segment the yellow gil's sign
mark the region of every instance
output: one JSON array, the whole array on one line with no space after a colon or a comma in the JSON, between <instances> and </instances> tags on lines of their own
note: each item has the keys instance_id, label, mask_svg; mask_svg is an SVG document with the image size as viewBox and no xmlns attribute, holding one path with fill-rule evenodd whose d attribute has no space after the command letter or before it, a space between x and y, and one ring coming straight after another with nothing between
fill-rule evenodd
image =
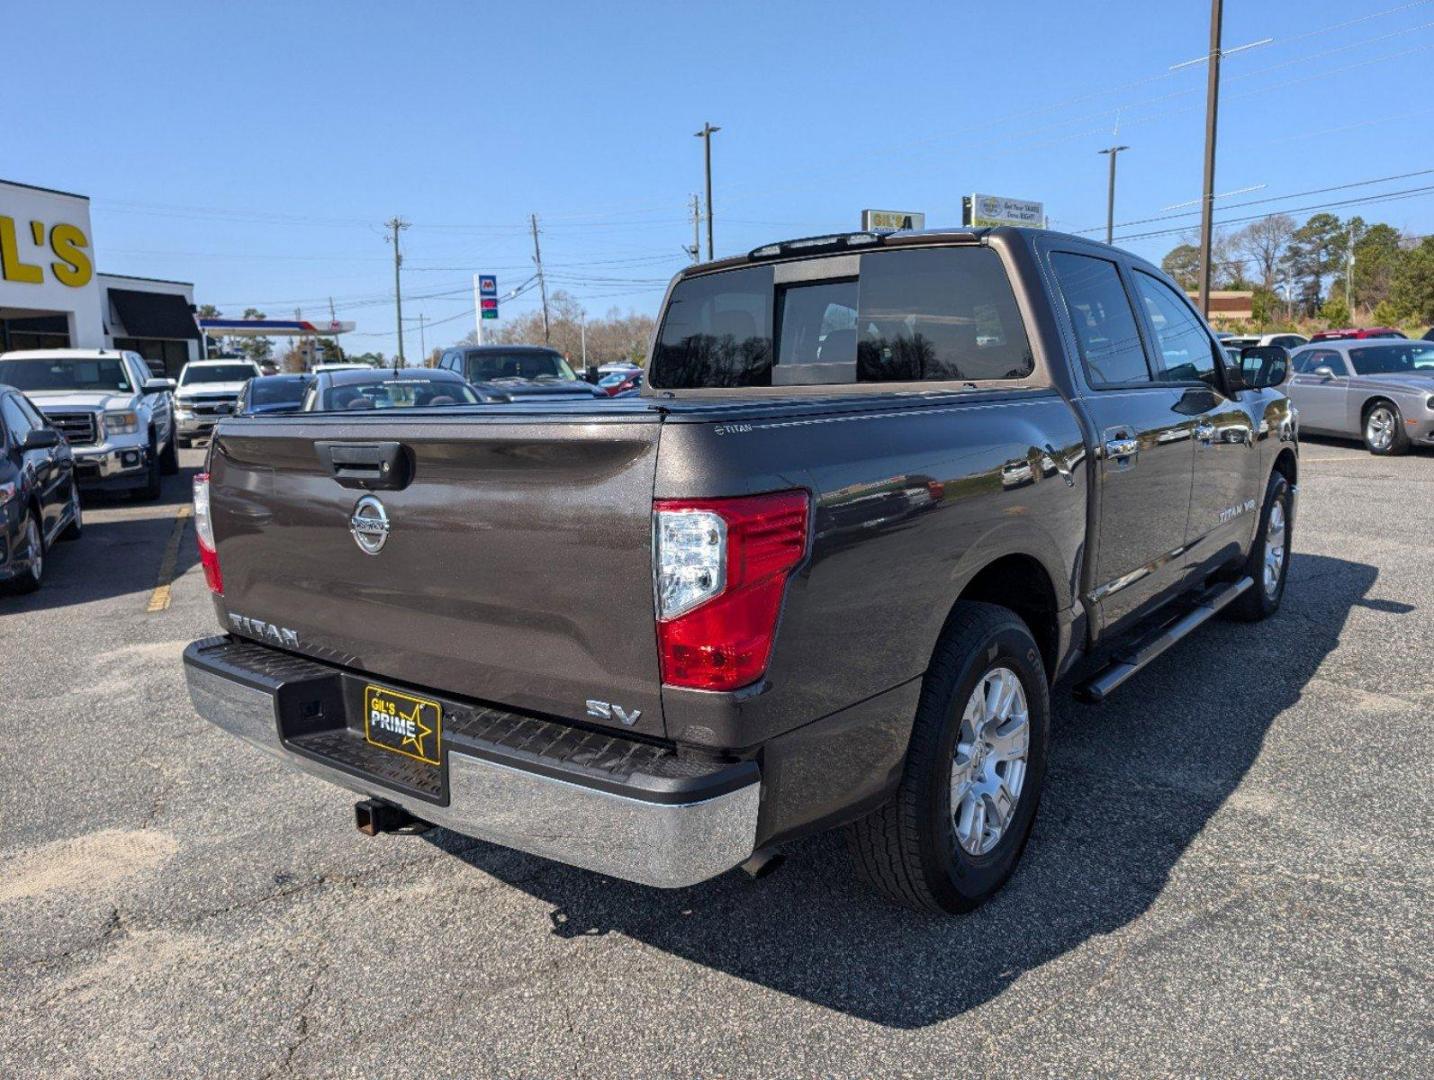
<instances>
[{"instance_id":1,"label":"yellow gil's sign","mask_svg":"<svg viewBox=\"0 0 1434 1080\"><path fill-rule=\"evenodd\" d=\"M79 288L88 284L93 276L93 265L86 251L90 242L81 229L71 224L59 223L48 229L48 248L55 258L49 265L54 279L64 286ZM0 280L19 284L43 284L44 274L42 266L24 262L20 254L16 222L12 217L0 214ZM33 220L28 223L35 248L45 248L47 231L44 222Z\"/></svg>"}]
</instances>

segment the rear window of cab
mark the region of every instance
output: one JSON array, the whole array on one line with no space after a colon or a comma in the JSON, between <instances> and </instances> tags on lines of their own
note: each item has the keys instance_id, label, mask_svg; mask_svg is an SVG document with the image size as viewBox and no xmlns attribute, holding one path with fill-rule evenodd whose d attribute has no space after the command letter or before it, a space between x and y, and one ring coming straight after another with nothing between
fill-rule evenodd
<instances>
[{"instance_id":1,"label":"rear window of cab","mask_svg":"<svg viewBox=\"0 0 1434 1080\"><path fill-rule=\"evenodd\" d=\"M986 247L932 248L862 253L857 277L777 284L771 264L694 277L676 284L669 299L651 365L651 385L658 389L674 389L1012 380L1026 377L1034 371L1034 358L1000 255Z\"/></svg>"}]
</instances>

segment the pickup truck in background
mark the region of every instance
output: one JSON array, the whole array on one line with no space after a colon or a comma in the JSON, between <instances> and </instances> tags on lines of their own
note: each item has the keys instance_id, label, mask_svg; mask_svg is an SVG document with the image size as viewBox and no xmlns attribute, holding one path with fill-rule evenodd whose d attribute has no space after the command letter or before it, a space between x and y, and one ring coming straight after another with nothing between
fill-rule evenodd
<instances>
[{"instance_id":1,"label":"pickup truck in background","mask_svg":"<svg viewBox=\"0 0 1434 1080\"><path fill-rule=\"evenodd\" d=\"M223 634L192 643L183 660L198 713L289 763L360 793L360 827L379 832L417 819L650 886L689 886L740 865L756 873L782 841L845 824L857 870L888 897L926 910L969 910L1010 875L1033 825L1046 766L1054 684L1095 702L1219 611L1256 621L1277 609L1285 585L1298 470L1295 417L1280 388L1290 365L1282 347L1249 347L1232 363L1181 291L1161 271L1115 248L1047 231L1003 229L811 237L684 270L667 291L642 396L592 403L531 402L221 421L195 492L200 551Z\"/></svg>"},{"instance_id":2,"label":"pickup truck in background","mask_svg":"<svg viewBox=\"0 0 1434 1080\"><path fill-rule=\"evenodd\" d=\"M61 433L73 452L74 478L83 490L127 491L140 500L153 501L162 495L162 475L175 475L179 469L173 381L153 376L145 360L136 352L108 349L42 349L0 353L0 382L19 388Z\"/></svg>"}]
</instances>

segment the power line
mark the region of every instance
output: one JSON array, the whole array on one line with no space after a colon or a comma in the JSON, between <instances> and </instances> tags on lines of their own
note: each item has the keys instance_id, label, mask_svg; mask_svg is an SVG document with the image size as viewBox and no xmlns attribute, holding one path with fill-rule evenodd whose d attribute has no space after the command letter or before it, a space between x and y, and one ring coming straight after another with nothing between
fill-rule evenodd
<instances>
[{"instance_id":1,"label":"power line","mask_svg":"<svg viewBox=\"0 0 1434 1080\"><path fill-rule=\"evenodd\" d=\"M1367 179L1326 187L1244 201L1239 203L1226 204L1222 209L1230 210L1306 197L1311 195L1324 194L1336 191L1434 174L1434 168L1375 178ZM1199 210L1132 220L1118 223L1115 227L1120 228L1190 217L1199 214ZM1076 235L1098 232L1104 226L1094 226L1069 231Z\"/></svg>"},{"instance_id":2,"label":"power line","mask_svg":"<svg viewBox=\"0 0 1434 1080\"><path fill-rule=\"evenodd\" d=\"M1288 208L1288 212L1297 213L1333 209L1359 205L1374 205L1386 202L1392 202L1434 193L1434 185L1400 191L1317 204ZM1188 226L1133 234L1128 234L1117 237L1118 241L1140 240L1180 234L1187 230ZM1271 215L1263 213L1241 217L1221 219L1216 225L1240 224L1262 219Z\"/></svg>"}]
</instances>

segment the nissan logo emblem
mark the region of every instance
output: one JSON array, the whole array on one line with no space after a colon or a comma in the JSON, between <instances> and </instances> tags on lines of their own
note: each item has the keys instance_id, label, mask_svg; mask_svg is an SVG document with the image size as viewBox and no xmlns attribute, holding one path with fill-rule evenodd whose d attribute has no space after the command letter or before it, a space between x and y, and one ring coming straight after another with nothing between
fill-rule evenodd
<instances>
[{"instance_id":1,"label":"nissan logo emblem","mask_svg":"<svg viewBox=\"0 0 1434 1080\"><path fill-rule=\"evenodd\" d=\"M381 551L387 541L390 529L389 519L384 507L378 498L372 495L366 495L357 502L351 515L349 523L351 533L360 549L367 554L376 555Z\"/></svg>"}]
</instances>

